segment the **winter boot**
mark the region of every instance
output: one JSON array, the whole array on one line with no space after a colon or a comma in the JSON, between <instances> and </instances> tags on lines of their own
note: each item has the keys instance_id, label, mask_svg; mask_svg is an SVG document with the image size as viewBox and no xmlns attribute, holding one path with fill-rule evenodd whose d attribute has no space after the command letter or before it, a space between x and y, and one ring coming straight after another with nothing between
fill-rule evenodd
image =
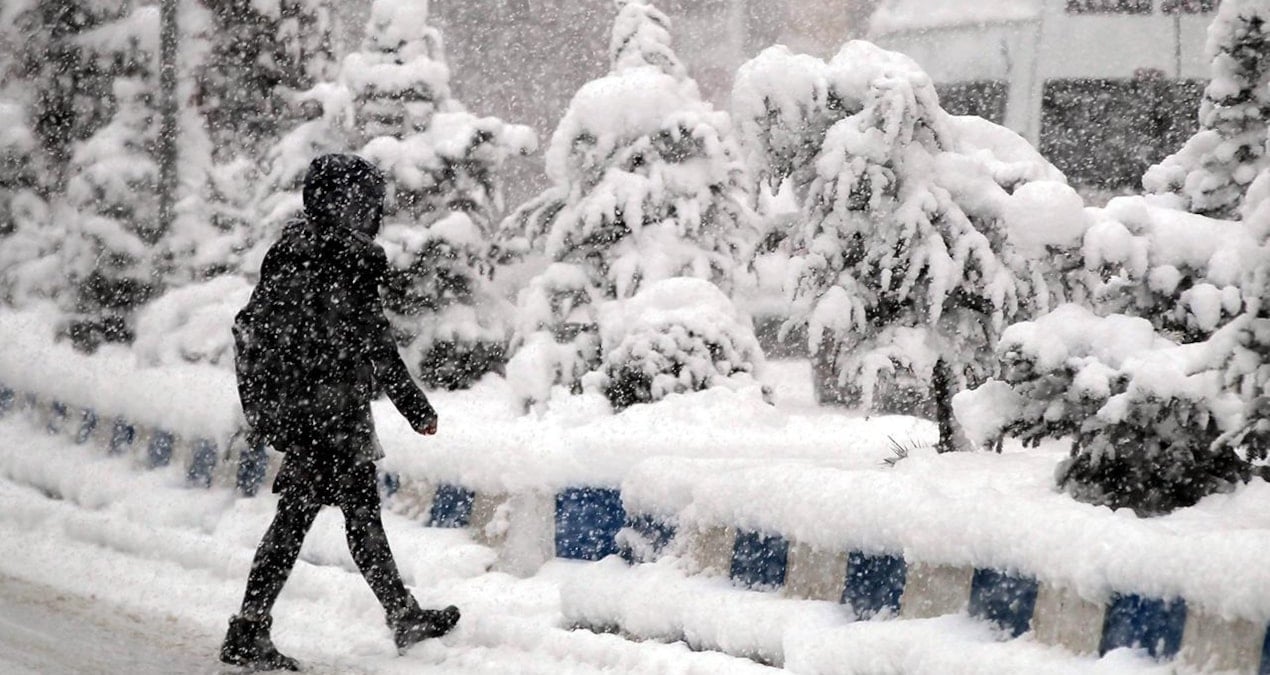
<instances>
[{"instance_id":1,"label":"winter boot","mask_svg":"<svg viewBox=\"0 0 1270 675\"><path fill-rule=\"evenodd\" d=\"M390 620L390 626L394 632L394 637L399 653L403 653L412 645L425 639L443 636L451 630L459 622L460 612L456 606L448 606L441 610L423 610L413 600L408 607Z\"/></svg>"},{"instance_id":2,"label":"winter boot","mask_svg":"<svg viewBox=\"0 0 1270 675\"><path fill-rule=\"evenodd\" d=\"M272 618L267 616L259 619L251 619L236 615L229 621L229 628L220 652L220 660L225 663L245 667L253 671L281 670L300 671L300 666L296 660L278 652L271 640L270 633Z\"/></svg>"}]
</instances>

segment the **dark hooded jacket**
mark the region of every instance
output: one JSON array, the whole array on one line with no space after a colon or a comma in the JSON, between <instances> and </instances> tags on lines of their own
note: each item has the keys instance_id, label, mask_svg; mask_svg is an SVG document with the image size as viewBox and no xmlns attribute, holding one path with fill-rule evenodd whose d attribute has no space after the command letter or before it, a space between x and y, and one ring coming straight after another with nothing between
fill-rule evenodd
<instances>
[{"instance_id":1,"label":"dark hooded jacket","mask_svg":"<svg viewBox=\"0 0 1270 675\"><path fill-rule=\"evenodd\" d=\"M240 387L244 410L263 411L251 423L277 451L316 455L330 454L357 462L381 458L369 405L377 389L382 389L415 429L422 429L437 419L431 404L411 379L395 346L378 291L388 268L384 251L372 240L381 222L384 180L380 172L364 160L350 155L325 155L312 162L304 187L305 217L289 223L262 262L260 281L236 323L269 334L271 341L265 384L252 392Z\"/></svg>"}]
</instances>

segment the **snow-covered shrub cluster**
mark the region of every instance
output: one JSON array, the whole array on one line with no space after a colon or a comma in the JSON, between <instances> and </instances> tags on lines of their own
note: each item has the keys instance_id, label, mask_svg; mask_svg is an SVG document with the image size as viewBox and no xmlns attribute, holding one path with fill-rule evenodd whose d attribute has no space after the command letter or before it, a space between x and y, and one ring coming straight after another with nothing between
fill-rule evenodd
<instances>
[{"instance_id":1,"label":"snow-covered shrub cluster","mask_svg":"<svg viewBox=\"0 0 1270 675\"><path fill-rule=\"evenodd\" d=\"M1013 133L979 119L951 117L940 108L931 79L910 59L863 42L850 42L828 63L774 46L741 68L734 92L735 105L758 171L773 186L789 181L802 208L787 237L793 263L789 283L793 308L789 325L808 325L809 346L818 357L820 376L830 381L820 397L950 418L946 403L952 389L980 382L991 372L991 346L1003 325L1045 309L1067 294L1057 273L1068 264L1085 226L1081 203L1056 170ZM954 438L949 428L941 446L951 450Z\"/></svg>"},{"instance_id":2,"label":"snow-covered shrub cluster","mask_svg":"<svg viewBox=\"0 0 1270 675\"><path fill-rule=\"evenodd\" d=\"M26 120L23 108L15 103L0 100L0 238L14 233L22 219L23 202L35 196L32 190L36 181L34 161L35 137Z\"/></svg>"},{"instance_id":3,"label":"snow-covered shrub cluster","mask_svg":"<svg viewBox=\"0 0 1270 675\"><path fill-rule=\"evenodd\" d=\"M1244 310L1241 285L1259 262L1258 236L1237 222L1216 220L1154 205L1145 197L1125 197L1112 200L1104 209L1091 210L1092 223L1083 240L1083 257L1090 276L1092 298L1102 314L1122 313L1149 319L1155 328L1177 342L1196 342L1204 339Z\"/></svg>"},{"instance_id":4,"label":"snow-covered shrub cluster","mask_svg":"<svg viewBox=\"0 0 1270 675\"><path fill-rule=\"evenodd\" d=\"M1150 190L1175 194L1117 198L1104 209L1090 209L1082 250L1093 311L1067 305L1046 316L1008 328L998 346L1000 377L956 399L957 414L979 443L991 443L1004 433L1034 442L1047 437L1070 437L1073 456L1060 470L1059 485L1081 500L1155 514L1186 506L1244 480L1265 457L1267 428L1264 293L1270 262L1264 206L1266 122L1264 3L1224 2L1209 34L1214 74L1201 108L1202 129L1180 152L1153 169L1144 180ZM1220 221L1203 213L1246 219Z\"/></svg>"},{"instance_id":5,"label":"snow-covered shrub cluster","mask_svg":"<svg viewBox=\"0 0 1270 675\"><path fill-rule=\"evenodd\" d=\"M398 331L418 368L438 385L461 386L500 365L510 331L505 301L488 286L497 257L490 238L504 208L497 176L507 156L532 150L536 141L527 128L471 115L452 97L439 33L429 25L425 3L379 0L372 5L363 44L341 60L336 52L337 10L328 0L208 0L181 4L177 80L179 151L174 221L158 223L158 6L137 0L89 0L69 4L18 1L0 6L0 111L5 129L0 139L0 235L7 239L0 255L0 293L8 304L55 300L77 345L90 349L102 340L130 341L139 328L138 313L147 302L170 293L168 313L198 315L202 300L214 295L223 274L253 279L265 251L285 221L300 210L299 186L309 161L323 152L360 152L380 163L395 184L385 241L396 267L388 296ZM199 361L217 349L160 349L138 346L146 360L183 354ZM143 332L170 329L174 343L188 340L182 322L148 321ZM180 311L171 306L180 298L196 303ZM443 351L428 356L438 341Z\"/></svg>"},{"instance_id":6,"label":"snow-covered shrub cluster","mask_svg":"<svg viewBox=\"0 0 1270 675\"><path fill-rule=\"evenodd\" d=\"M680 277L654 282L631 298L607 302L600 310L602 365L596 385L615 409L660 400L669 394L699 391L715 386L762 388L758 378L764 362L763 354L753 333L750 318L739 313L728 298L714 285L699 279Z\"/></svg>"},{"instance_id":7,"label":"snow-covered shrub cluster","mask_svg":"<svg viewBox=\"0 0 1270 675\"><path fill-rule=\"evenodd\" d=\"M1215 356L1209 343L1179 345L1160 335L1146 319L1117 314L1100 317L1087 308L1068 304L1033 321L1012 325L1003 334L997 350L1001 360L1001 377L956 398L954 404L973 441L988 445L1005 433L1033 444L1047 438L1070 438L1073 444L1072 458L1059 468L1058 484L1083 501L1132 508L1142 514L1163 513L1230 486L1247 475L1247 468L1231 448L1217 444L1219 437L1240 425L1242 407L1237 396L1223 390L1221 373L1213 368ZM1234 337L1234 326L1228 326L1214 342L1220 344Z\"/></svg>"},{"instance_id":8,"label":"snow-covered shrub cluster","mask_svg":"<svg viewBox=\"0 0 1270 675\"><path fill-rule=\"evenodd\" d=\"M997 347L1000 377L957 399L958 415L978 443L991 443L1003 433L1029 441L1070 437L1074 453L1059 482L1077 497L1096 503L1131 507L1143 513L1166 512L1233 484L1248 475L1247 459L1259 459L1260 450L1249 451L1235 434L1255 427L1264 361L1258 342L1260 280L1270 271L1270 253L1265 237L1238 221L1221 221L1154 206L1139 198L1121 198L1092 213L1093 224L1084 236L1084 253L1093 292L1092 310L1066 305L1034 321L1008 327Z\"/></svg>"},{"instance_id":9,"label":"snow-covered shrub cluster","mask_svg":"<svg viewBox=\"0 0 1270 675\"><path fill-rule=\"evenodd\" d=\"M597 361L592 352L594 335L618 335L607 322L620 320L621 311L602 309L603 304L639 296L660 281L682 277L700 279L729 293L757 235L745 167L727 114L706 103L671 47L668 17L648 3L621 1L612 35L609 74L586 84L575 94L546 151L546 169L553 186L508 217L501 227L511 252L541 249L556 264L520 295L521 326L514 343L534 347L515 356L520 362L554 350L548 342L576 347L575 355L554 359L555 368L538 368L515 362L508 367L527 376L534 372L548 380L520 379L519 393L526 402L539 401L554 381L573 388L578 367L603 367L610 373L641 371L653 380L652 364L678 376L682 370L675 341L653 340L645 342L652 351L665 347L676 353L627 355L628 364L614 361L620 342L603 341L604 355ZM658 385L638 395L613 395L615 402L627 403L649 397L651 401L675 389ZM696 310L704 314L717 311L712 300Z\"/></svg>"}]
</instances>

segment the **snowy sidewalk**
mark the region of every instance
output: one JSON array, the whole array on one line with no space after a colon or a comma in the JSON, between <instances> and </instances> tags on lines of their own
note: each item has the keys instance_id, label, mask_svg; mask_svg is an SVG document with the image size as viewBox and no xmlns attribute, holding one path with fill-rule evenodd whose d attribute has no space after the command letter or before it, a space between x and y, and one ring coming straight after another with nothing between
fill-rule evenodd
<instances>
[{"instance_id":1,"label":"snowy sidewalk","mask_svg":"<svg viewBox=\"0 0 1270 675\"><path fill-rule=\"evenodd\" d=\"M0 671L18 673L212 673L221 671L213 659L227 619L236 607L255 543L272 515L272 498L236 499L226 491L185 490L175 469L136 474L125 461L39 432L20 420L0 421L0 655ZM464 619L456 633L397 657L378 606L348 557L338 512L323 511L276 611L275 639L281 647L319 672L590 673L738 673L771 671L746 660L691 651L682 645L631 642L616 636L561 629L559 582L572 565L556 562L530 580L484 572L493 554L460 531L428 529L388 513L385 520L405 578L424 605L451 601L464 609Z\"/></svg>"}]
</instances>

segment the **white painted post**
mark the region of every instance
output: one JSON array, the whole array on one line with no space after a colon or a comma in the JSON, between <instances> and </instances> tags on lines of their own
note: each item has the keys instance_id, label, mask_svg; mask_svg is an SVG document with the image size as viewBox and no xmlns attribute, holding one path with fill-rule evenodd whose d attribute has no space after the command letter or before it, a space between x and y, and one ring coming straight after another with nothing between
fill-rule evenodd
<instances>
[{"instance_id":1,"label":"white painted post","mask_svg":"<svg viewBox=\"0 0 1270 675\"><path fill-rule=\"evenodd\" d=\"M1072 652L1084 655L1097 653L1101 640L1106 608L1105 598L1095 601L1084 598L1069 588L1057 586L1043 580L1039 585L1031 626L1037 640L1041 643L1063 647Z\"/></svg>"},{"instance_id":2,"label":"white painted post","mask_svg":"<svg viewBox=\"0 0 1270 675\"><path fill-rule=\"evenodd\" d=\"M800 542L791 542L788 554L786 578L784 592L787 597L834 602L840 602L846 581L846 572L848 555L845 549L836 551L816 548Z\"/></svg>"},{"instance_id":3,"label":"white painted post","mask_svg":"<svg viewBox=\"0 0 1270 675\"><path fill-rule=\"evenodd\" d=\"M929 618L965 612L968 606L974 569L969 566L935 564L915 562L908 565L905 586L901 601L901 617L905 619Z\"/></svg>"},{"instance_id":4,"label":"white painted post","mask_svg":"<svg viewBox=\"0 0 1270 675\"><path fill-rule=\"evenodd\" d=\"M1179 659L1203 672L1227 671L1245 673L1258 673L1267 626L1241 618L1226 619L1189 604Z\"/></svg>"},{"instance_id":5,"label":"white painted post","mask_svg":"<svg viewBox=\"0 0 1270 675\"><path fill-rule=\"evenodd\" d=\"M506 522L505 535L493 566L494 570L522 577L527 577L537 572L543 564L555 557L555 495L536 492L528 492L512 495L495 509L490 523Z\"/></svg>"},{"instance_id":6,"label":"white painted post","mask_svg":"<svg viewBox=\"0 0 1270 675\"><path fill-rule=\"evenodd\" d=\"M727 576L730 574L732 557L736 536L736 528L729 526L708 526L704 528L685 532L683 548L684 555L693 573Z\"/></svg>"}]
</instances>

